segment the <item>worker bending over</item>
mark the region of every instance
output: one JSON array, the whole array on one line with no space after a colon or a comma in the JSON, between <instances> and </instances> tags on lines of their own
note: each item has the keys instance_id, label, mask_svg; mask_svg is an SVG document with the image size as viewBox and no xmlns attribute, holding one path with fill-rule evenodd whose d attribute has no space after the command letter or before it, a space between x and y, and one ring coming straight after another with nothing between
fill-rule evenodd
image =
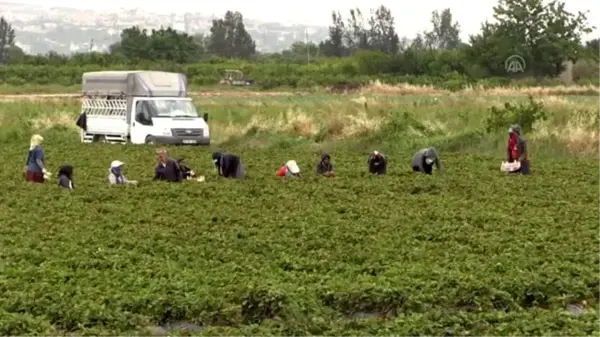
<instances>
[{"instance_id":1,"label":"worker bending over","mask_svg":"<svg viewBox=\"0 0 600 337\"><path fill-rule=\"evenodd\" d=\"M429 148L422 149L415 154L412 160L412 167L414 172L420 172L431 175L433 170L434 164L440 174L441 172L441 166L439 158L436 150L432 147Z\"/></svg>"}]
</instances>

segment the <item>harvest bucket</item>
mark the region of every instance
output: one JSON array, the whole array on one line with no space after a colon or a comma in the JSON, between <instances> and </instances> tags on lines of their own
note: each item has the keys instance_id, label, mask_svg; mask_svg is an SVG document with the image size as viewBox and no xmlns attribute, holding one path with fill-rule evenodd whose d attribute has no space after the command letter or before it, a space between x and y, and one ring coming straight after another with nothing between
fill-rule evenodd
<instances>
[{"instance_id":1,"label":"harvest bucket","mask_svg":"<svg viewBox=\"0 0 600 337\"><path fill-rule=\"evenodd\" d=\"M500 169L503 172L512 172L516 171L521 167L521 163L517 161L511 163L503 161Z\"/></svg>"}]
</instances>

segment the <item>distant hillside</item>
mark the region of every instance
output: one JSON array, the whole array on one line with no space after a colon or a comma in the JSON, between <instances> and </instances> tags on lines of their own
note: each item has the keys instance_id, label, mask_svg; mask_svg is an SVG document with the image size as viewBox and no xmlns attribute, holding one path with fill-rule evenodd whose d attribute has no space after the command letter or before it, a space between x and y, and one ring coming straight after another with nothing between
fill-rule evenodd
<instances>
[{"instance_id":1,"label":"distant hillside","mask_svg":"<svg viewBox=\"0 0 600 337\"><path fill-rule=\"evenodd\" d=\"M16 32L17 45L27 52L34 54L55 51L61 53L81 52L91 50L107 50L108 46L119 40L119 34L123 29L136 25L150 29L170 26L178 30L192 34L209 32L212 20L217 18L198 13L187 13L183 15L150 13L139 10L132 10L116 12L85 11L66 8L46 7L0 2L0 12L13 26ZM255 21L245 17L246 28L255 40L257 44L257 49L263 52L276 52L288 48L294 41L304 41L306 29L310 40L316 42L326 39L328 32L327 27L307 26L301 25L287 26L280 23L264 22Z\"/></svg>"}]
</instances>

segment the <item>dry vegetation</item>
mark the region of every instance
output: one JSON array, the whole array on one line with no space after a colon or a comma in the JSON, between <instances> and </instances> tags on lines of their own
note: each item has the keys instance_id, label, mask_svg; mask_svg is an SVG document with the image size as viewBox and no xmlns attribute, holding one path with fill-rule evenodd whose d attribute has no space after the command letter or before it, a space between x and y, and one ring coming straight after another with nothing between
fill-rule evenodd
<instances>
[{"instance_id":1,"label":"dry vegetation","mask_svg":"<svg viewBox=\"0 0 600 337\"><path fill-rule=\"evenodd\" d=\"M598 92L598 88L586 86L543 88L496 88L492 89L472 88L453 93L431 87L406 85L392 86L375 82L353 94L339 95L330 95L322 93L262 92L238 91L193 93L196 103L201 110L210 112L213 139L217 144L240 136L259 133L279 133L303 139L320 141L349 139L370 132L377 131L399 113L410 112L428 132L453 137L465 133L468 128L479 127L488 109L492 106L502 107L505 102L532 95L543 104L551 116L549 120L535 123L533 132L527 135L533 141L556 140L573 153L588 155L597 155L599 150L598 113L598 101L575 94L593 91ZM23 115L15 113L20 109L17 102L29 101L34 104L41 104L39 109L44 111L30 113L30 124L36 131L58 126L77 131L73 121L79 110L77 94L39 94L35 95L0 95L0 102L9 103L10 108L0 114L0 125L15 124ZM428 137L422 130L408 125L407 136ZM557 93L569 93L575 97Z\"/></svg>"},{"instance_id":2,"label":"dry vegetation","mask_svg":"<svg viewBox=\"0 0 600 337\"><path fill-rule=\"evenodd\" d=\"M453 95L504 96L525 96L529 95L540 96L600 95L600 87L589 85L555 86L551 87L502 87L486 88L480 85L466 88L459 91L453 91L436 88L432 86L404 84L392 85L386 84L379 81L373 81L369 85L361 87L353 87L346 90L332 90L347 94L380 95L389 95L425 96L432 95L436 96ZM194 97L229 97L236 98L306 96L312 93L300 91L260 91L242 90L236 91L232 90L222 91L209 90L201 92L197 91L188 93ZM0 95L0 101L37 100L76 99L82 95L76 93L57 93L53 94L20 94ZM328 91L332 91L330 87Z\"/></svg>"}]
</instances>

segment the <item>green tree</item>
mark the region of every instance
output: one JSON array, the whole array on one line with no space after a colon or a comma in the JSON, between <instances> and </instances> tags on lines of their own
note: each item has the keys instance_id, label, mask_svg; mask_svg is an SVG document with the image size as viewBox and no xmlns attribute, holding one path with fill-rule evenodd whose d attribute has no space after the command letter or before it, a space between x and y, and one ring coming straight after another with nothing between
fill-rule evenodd
<instances>
[{"instance_id":1,"label":"green tree","mask_svg":"<svg viewBox=\"0 0 600 337\"><path fill-rule=\"evenodd\" d=\"M210 38L207 34L199 33L201 34L196 34L192 37L194 41L198 47L200 54L206 54L208 49L208 46L210 42Z\"/></svg>"},{"instance_id":2,"label":"green tree","mask_svg":"<svg viewBox=\"0 0 600 337\"><path fill-rule=\"evenodd\" d=\"M307 63L307 58L314 59L318 56L319 52L319 46L313 43L295 42L290 48L281 52L281 55L283 59Z\"/></svg>"},{"instance_id":3,"label":"green tree","mask_svg":"<svg viewBox=\"0 0 600 337\"><path fill-rule=\"evenodd\" d=\"M213 20L207 47L210 53L217 56L227 58L238 58L247 59L256 55L256 45L249 33L246 31L242 14L238 12L227 11L223 19Z\"/></svg>"},{"instance_id":4,"label":"green tree","mask_svg":"<svg viewBox=\"0 0 600 337\"><path fill-rule=\"evenodd\" d=\"M121 40L110 45L108 49L108 53L113 55L121 53Z\"/></svg>"},{"instance_id":5,"label":"green tree","mask_svg":"<svg viewBox=\"0 0 600 337\"><path fill-rule=\"evenodd\" d=\"M536 76L558 76L564 69L563 63L567 60L576 61L581 47L581 36L591 31L587 23L586 13L579 12L575 14L566 11L562 2L554 1L544 4L542 0L500 0L494 10L495 23L484 23L481 34L471 37L472 48L470 54L476 62L488 69L491 75L501 76L506 74L504 67L504 61L510 56L515 54L525 58L528 72Z\"/></svg>"},{"instance_id":6,"label":"green tree","mask_svg":"<svg viewBox=\"0 0 600 337\"><path fill-rule=\"evenodd\" d=\"M132 61L136 61L145 60L149 59L149 38L146 29L141 29L137 26L133 26L122 31L121 34L120 48L118 48L125 58Z\"/></svg>"},{"instance_id":7,"label":"green tree","mask_svg":"<svg viewBox=\"0 0 600 337\"><path fill-rule=\"evenodd\" d=\"M368 45L369 49L376 50L385 53L397 54L400 48L400 40L395 30L394 18L391 12L391 10L382 5L372 13L369 23L370 28L368 34Z\"/></svg>"},{"instance_id":8,"label":"green tree","mask_svg":"<svg viewBox=\"0 0 600 337\"><path fill-rule=\"evenodd\" d=\"M432 12L431 20L432 30L424 33L425 40L425 44L428 48L435 49L455 49L459 47L461 43L459 35L460 31L458 22L453 22L452 14L449 8L445 8L440 14L437 10Z\"/></svg>"},{"instance_id":9,"label":"green tree","mask_svg":"<svg viewBox=\"0 0 600 337\"><path fill-rule=\"evenodd\" d=\"M15 41L15 32L11 24L6 21L4 17L0 17L0 64L7 62L10 57L11 53L9 52L13 49Z\"/></svg>"},{"instance_id":10,"label":"green tree","mask_svg":"<svg viewBox=\"0 0 600 337\"><path fill-rule=\"evenodd\" d=\"M180 63L189 63L199 59L199 47L193 37L185 33L180 33L169 27L165 29L163 28L156 30L153 29L148 40L148 50L150 59L157 60L165 60Z\"/></svg>"},{"instance_id":11,"label":"green tree","mask_svg":"<svg viewBox=\"0 0 600 337\"><path fill-rule=\"evenodd\" d=\"M179 63L188 63L199 59L200 49L193 37L185 33L180 33L171 28L167 28L153 29L149 35L147 30L135 26L122 30L120 43L111 45L109 50L113 54L120 53L127 59L133 62L143 60L164 60Z\"/></svg>"},{"instance_id":12,"label":"green tree","mask_svg":"<svg viewBox=\"0 0 600 337\"><path fill-rule=\"evenodd\" d=\"M344 44L344 37L346 29L341 14L338 12L332 12L332 24L329 28L329 38L319 44L319 48L325 56L332 57L341 57L347 55L347 50Z\"/></svg>"},{"instance_id":13,"label":"green tree","mask_svg":"<svg viewBox=\"0 0 600 337\"><path fill-rule=\"evenodd\" d=\"M596 38L586 42L584 48L584 49L586 56L595 60L595 62L599 62L600 46L600 39Z\"/></svg>"},{"instance_id":14,"label":"green tree","mask_svg":"<svg viewBox=\"0 0 600 337\"><path fill-rule=\"evenodd\" d=\"M350 10L350 17L347 22L347 28L344 33L344 40L346 48L351 55L361 50L366 50L370 49L369 32L365 27L364 20L363 16L359 8Z\"/></svg>"}]
</instances>

